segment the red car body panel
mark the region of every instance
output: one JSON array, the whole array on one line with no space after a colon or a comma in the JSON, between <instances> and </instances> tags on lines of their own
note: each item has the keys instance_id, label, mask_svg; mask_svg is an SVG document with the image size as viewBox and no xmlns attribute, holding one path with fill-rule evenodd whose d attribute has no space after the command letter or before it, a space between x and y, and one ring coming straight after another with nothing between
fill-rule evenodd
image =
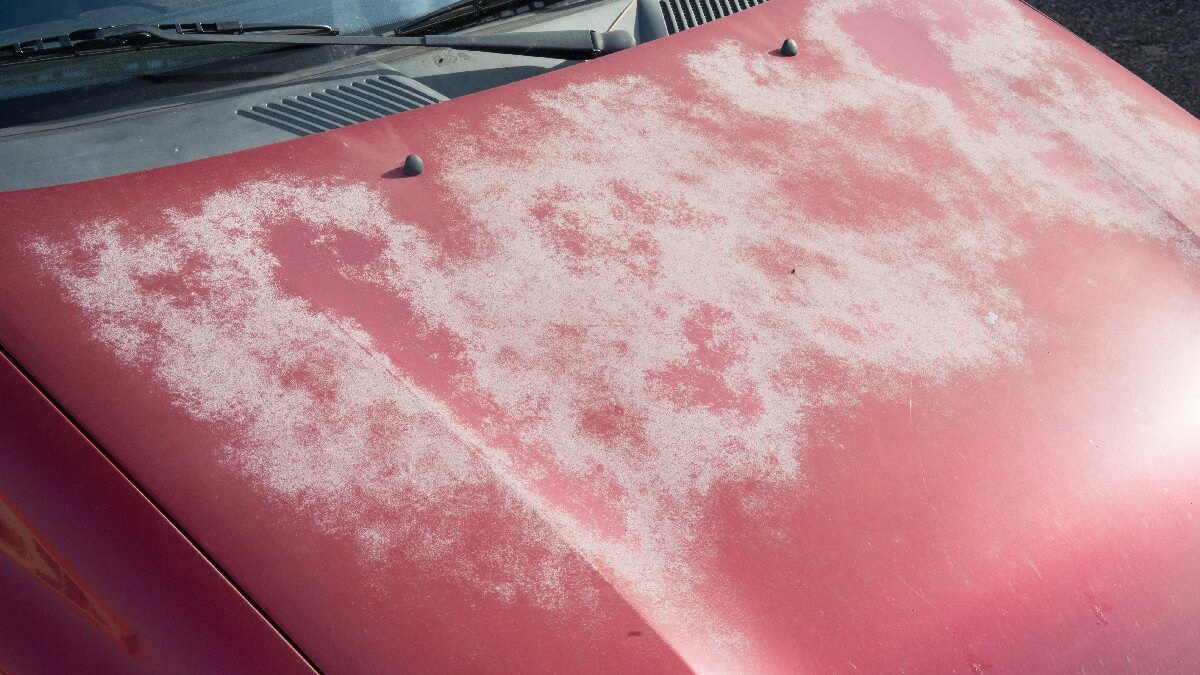
<instances>
[{"instance_id":1,"label":"red car body panel","mask_svg":"<svg viewBox=\"0 0 1200 675\"><path fill-rule=\"evenodd\" d=\"M0 589L4 589L0 613L0 672L23 673L209 673L314 672L291 646L136 488L7 360L0 360L0 549Z\"/></svg>"},{"instance_id":2,"label":"red car body panel","mask_svg":"<svg viewBox=\"0 0 1200 675\"><path fill-rule=\"evenodd\" d=\"M1025 6L996 0L888 2L778 1L615 55L409 113L264 148L148 172L0 196L9 244L0 251L0 342L324 670L355 672L396 665L415 670L1188 670L1200 667L1200 522L1200 245L1200 123L1128 73ZM424 157L423 176L396 177L407 154ZM798 40L798 57L777 53L785 36Z\"/></svg>"}]
</instances>

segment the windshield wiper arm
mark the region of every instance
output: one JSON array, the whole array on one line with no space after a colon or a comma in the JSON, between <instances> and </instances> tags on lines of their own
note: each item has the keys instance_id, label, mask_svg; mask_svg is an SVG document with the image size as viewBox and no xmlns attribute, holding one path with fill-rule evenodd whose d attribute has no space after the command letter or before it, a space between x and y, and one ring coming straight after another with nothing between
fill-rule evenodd
<instances>
[{"instance_id":1,"label":"windshield wiper arm","mask_svg":"<svg viewBox=\"0 0 1200 675\"><path fill-rule=\"evenodd\" d=\"M290 46L340 45L386 47L419 46L570 59L589 59L634 46L634 40L628 31L601 32L585 30L410 36L342 35L333 27L313 25L245 24L237 22L224 23L151 25L135 24L77 31L65 36L44 38L0 47L0 64L92 52L102 52L134 48L205 44L268 44Z\"/></svg>"}]
</instances>

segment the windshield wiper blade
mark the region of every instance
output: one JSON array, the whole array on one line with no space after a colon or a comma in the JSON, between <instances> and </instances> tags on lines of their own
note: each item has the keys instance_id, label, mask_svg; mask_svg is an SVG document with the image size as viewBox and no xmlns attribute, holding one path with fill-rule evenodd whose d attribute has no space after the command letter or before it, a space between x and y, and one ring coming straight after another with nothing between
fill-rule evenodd
<instances>
[{"instance_id":1,"label":"windshield wiper blade","mask_svg":"<svg viewBox=\"0 0 1200 675\"><path fill-rule=\"evenodd\" d=\"M410 35L418 31L428 32L429 28L438 29L445 25L471 23L501 11L528 4L531 0L458 0L421 15L413 17L392 26L392 35ZM545 0L545 4L549 5L559 0Z\"/></svg>"},{"instance_id":2,"label":"windshield wiper blade","mask_svg":"<svg viewBox=\"0 0 1200 675\"><path fill-rule=\"evenodd\" d=\"M134 48L206 44L264 44L290 46L312 46L335 45L386 47L419 46L570 59L589 59L634 46L634 41L629 31L599 31L580 30L412 36L342 35L329 26L305 25L247 24L227 22L202 24L170 24L163 26L136 24L78 31L65 36L28 41L0 48L0 64Z\"/></svg>"}]
</instances>

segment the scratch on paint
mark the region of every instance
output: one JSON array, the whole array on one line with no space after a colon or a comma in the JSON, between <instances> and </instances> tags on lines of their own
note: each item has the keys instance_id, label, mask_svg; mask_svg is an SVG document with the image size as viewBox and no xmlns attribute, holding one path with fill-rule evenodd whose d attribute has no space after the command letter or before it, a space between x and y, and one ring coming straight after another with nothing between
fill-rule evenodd
<instances>
[{"instance_id":1,"label":"scratch on paint","mask_svg":"<svg viewBox=\"0 0 1200 675\"><path fill-rule=\"evenodd\" d=\"M893 571L893 575L919 598L926 604L932 608L936 609L936 607L926 596L904 579L900 575Z\"/></svg>"}]
</instances>

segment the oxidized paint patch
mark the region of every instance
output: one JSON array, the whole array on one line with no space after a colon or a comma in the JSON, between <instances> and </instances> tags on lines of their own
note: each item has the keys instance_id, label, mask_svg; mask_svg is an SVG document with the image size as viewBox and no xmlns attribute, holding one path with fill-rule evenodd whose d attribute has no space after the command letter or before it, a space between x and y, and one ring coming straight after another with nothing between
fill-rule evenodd
<instances>
[{"instance_id":1,"label":"oxidized paint patch","mask_svg":"<svg viewBox=\"0 0 1200 675\"><path fill-rule=\"evenodd\" d=\"M35 248L53 266L72 298L97 316L96 334L130 364L150 368L174 393L177 404L197 418L237 429L224 456L278 495L304 509L326 529L360 538L367 561L377 564L398 548L487 593L497 593L509 599L519 593L549 607L563 601L562 588L570 586L573 555L545 532L543 522L496 483L503 468L488 467L489 457L471 449L478 441L451 421L442 404L414 388L370 347L371 339L350 319L314 311L305 299L281 293L276 282L280 262L265 249L272 228L284 228L297 219L319 226L330 226L320 214L336 209L342 226L389 222L376 197L360 186L335 190L277 183L262 183L208 198L199 213L167 212L155 223L104 222L86 229L71 247L41 241ZM457 543L471 532L471 514L515 511L529 532L544 533L531 541L515 538L463 557ZM503 579L481 578L499 562L511 575ZM422 526L399 530L388 524L399 517ZM539 564L557 567L567 578L549 578ZM586 601L588 590L582 588L570 602Z\"/></svg>"},{"instance_id":2,"label":"oxidized paint patch","mask_svg":"<svg viewBox=\"0 0 1200 675\"><path fill-rule=\"evenodd\" d=\"M329 531L355 535L375 565L403 555L436 562L457 582L508 601L528 598L548 607L577 603L591 591L574 584L580 557L602 573L696 667L752 667L768 659L743 629L745 608L707 588L712 553L702 535L714 489L754 482L778 500L803 500L805 450L821 419L851 416L864 401L899 398L910 387L970 383L1019 364L1042 327L1031 320L1006 276L1038 233L1075 225L1159 240L1194 258L1192 237L1171 214L1195 224L1197 137L1139 109L1137 102L1088 72L1061 49L1046 47L1035 26L1001 2L960 9L956 3L816 2L796 27L803 56L785 60L745 41L723 40L677 58L673 69L622 76L581 75L570 85L542 88L442 132L438 161L427 174L462 220L405 208L403 189L346 178L319 182L283 175L214 194L144 223L118 219L85 224L69 237L34 244L44 265L95 321L96 335L129 364L150 369L192 416L235 429L226 458ZM474 513L513 512L527 528L523 538L466 546ZM1020 91L1027 81L1055 83L1050 97ZM1084 102L1099 95L1117 115L1092 114ZM750 516L775 508L761 495L747 501ZM900 47L877 44L879 30L900 36Z\"/></svg>"}]
</instances>

